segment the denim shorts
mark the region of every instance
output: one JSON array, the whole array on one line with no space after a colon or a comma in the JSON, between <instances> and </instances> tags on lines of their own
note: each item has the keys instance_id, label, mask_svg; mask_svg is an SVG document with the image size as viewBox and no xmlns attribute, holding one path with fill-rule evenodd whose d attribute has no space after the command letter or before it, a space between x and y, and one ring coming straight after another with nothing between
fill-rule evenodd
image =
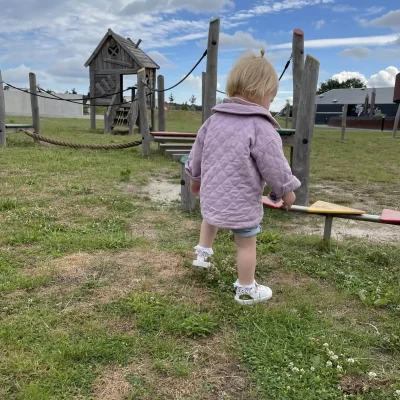
<instances>
[{"instance_id":1,"label":"denim shorts","mask_svg":"<svg viewBox=\"0 0 400 400\"><path fill-rule=\"evenodd\" d=\"M237 236L246 238L247 237L251 237L256 235L260 233L261 231L261 226L259 225L251 228L239 229L232 229L233 234Z\"/></svg>"}]
</instances>

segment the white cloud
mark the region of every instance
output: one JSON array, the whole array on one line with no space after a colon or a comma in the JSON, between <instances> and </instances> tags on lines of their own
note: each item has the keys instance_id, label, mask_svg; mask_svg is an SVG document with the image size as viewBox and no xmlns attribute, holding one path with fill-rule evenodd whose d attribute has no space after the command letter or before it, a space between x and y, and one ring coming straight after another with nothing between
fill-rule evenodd
<instances>
[{"instance_id":1,"label":"white cloud","mask_svg":"<svg viewBox=\"0 0 400 400\"><path fill-rule=\"evenodd\" d=\"M59 76L71 78L81 78L88 79L89 74L88 69L84 67L84 63L86 62L86 58L79 56L64 59L60 59L50 66L47 72L51 75L55 76Z\"/></svg>"},{"instance_id":2,"label":"white cloud","mask_svg":"<svg viewBox=\"0 0 400 400\"><path fill-rule=\"evenodd\" d=\"M398 38L391 43L392 44L400 46L400 35Z\"/></svg>"},{"instance_id":3,"label":"white cloud","mask_svg":"<svg viewBox=\"0 0 400 400\"><path fill-rule=\"evenodd\" d=\"M350 12L357 11L357 8L347 5L337 5L333 7L332 6L332 11L340 13L346 13Z\"/></svg>"},{"instance_id":4,"label":"white cloud","mask_svg":"<svg viewBox=\"0 0 400 400\"><path fill-rule=\"evenodd\" d=\"M190 74L188 78L187 78L185 82L189 85L196 89L201 91L202 89L202 76L196 76L192 74Z\"/></svg>"},{"instance_id":5,"label":"white cloud","mask_svg":"<svg viewBox=\"0 0 400 400\"><path fill-rule=\"evenodd\" d=\"M220 32L220 42L219 44L221 48L230 49L254 49L261 50L261 48L265 48L267 46L265 42L254 38L249 32L237 31L232 35L226 33Z\"/></svg>"},{"instance_id":6,"label":"white cloud","mask_svg":"<svg viewBox=\"0 0 400 400\"><path fill-rule=\"evenodd\" d=\"M341 73L336 74L332 76L332 79L337 80L342 83L343 82L347 81L346 80L354 78L359 79L364 82L368 81L367 80L365 76L359 72L342 71Z\"/></svg>"},{"instance_id":7,"label":"white cloud","mask_svg":"<svg viewBox=\"0 0 400 400\"><path fill-rule=\"evenodd\" d=\"M389 61L396 60L396 61L400 60L400 49L397 49L392 48L388 49L381 49L375 50L373 54L379 59L383 61Z\"/></svg>"},{"instance_id":8,"label":"white cloud","mask_svg":"<svg viewBox=\"0 0 400 400\"><path fill-rule=\"evenodd\" d=\"M29 73L34 71L30 68L23 64L22 64L17 67L3 70L2 71L2 77L4 81L14 86L29 87Z\"/></svg>"},{"instance_id":9,"label":"white cloud","mask_svg":"<svg viewBox=\"0 0 400 400\"><path fill-rule=\"evenodd\" d=\"M368 88L369 87L394 87L396 75L400 72L396 67L391 66L383 70L379 71L378 73L371 76L367 83Z\"/></svg>"},{"instance_id":10,"label":"white cloud","mask_svg":"<svg viewBox=\"0 0 400 400\"><path fill-rule=\"evenodd\" d=\"M368 21L365 19L357 19L360 24L365 27L388 28L389 28L395 31L400 29L400 9L398 10L391 11L384 15L375 19Z\"/></svg>"},{"instance_id":11,"label":"white cloud","mask_svg":"<svg viewBox=\"0 0 400 400\"><path fill-rule=\"evenodd\" d=\"M240 11L235 13L234 17L230 18L233 20L238 20L250 18L260 15L280 12L284 11L288 11L297 9L301 9L308 6L312 6L324 4L333 3L335 0L288 0L276 1L272 2L268 0L264 0L261 4L251 9L245 10Z\"/></svg>"},{"instance_id":12,"label":"white cloud","mask_svg":"<svg viewBox=\"0 0 400 400\"><path fill-rule=\"evenodd\" d=\"M160 65L161 68L166 69L172 68L176 66L176 65L164 55L161 53L155 50L154 50L147 53L149 57L159 65Z\"/></svg>"},{"instance_id":13,"label":"white cloud","mask_svg":"<svg viewBox=\"0 0 400 400\"><path fill-rule=\"evenodd\" d=\"M325 24L325 20L321 19L322 20L317 21L315 25L315 28L318 30L322 28Z\"/></svg>"},{"instance_id":14,"label":"white cloud","mask_svg":"<svg viewBox=\"0 0 400 400\"><path fill-rule=\"evenodd\" d=\"M231 0L189 0L191 1L183 0L136 0L132 1L121 10L121 15L135 15L144 13L148 14L148 13L152 14L160 12L166 13L170 12L171 13L180 10L184 10L195 13L210 13L222 11L226 7L233 7L235 3Z\"/></svg>"},{"instance_id":15,"label":"white cloud","mask_svg":"<svg viewBox=\"0 0 400 400\"><path fill-rule=\"evenodd\" d=\"M360 46L384 46L388 45L397 39L399 35L391 34L393 35L372 36L360 37L338 38L327 39L305 40L305 48L328 48L337 47ZM269 49L292 49L292 42L282 44L269 46Z\"/></svg>"},{"instance_id":16,"label":"white cloud","mask_svg":"<svg viewBox=\"0 0 400 400\"><path fill-rule=\"evenodd\" d=\"M385 9L385 7L380 7L374 6L366 9L366 11L364 15L371 15L378 14L384 11Z\"/></svg>"},{"instance_id":17,"label":"white cloud","mask_svg":"<svg viewBox=\"0 0 400 400\"><path fill-rule=\"evenodd\" d=\"M371 50L365 47L361 47L349 48L348 48L339 53L341 56L348 57L353 57L359 59L368 59L371 53Z\"/></svg>"},{"instance_id":18,"label":"white cloud","mask_svg":"<svg viewBox=\"0 0 400 400\"><path fill-rule=\"evenodd\" d=\"M396 75L400 72L396 67L390 66L385 69L380 71L376 74L373 74L368 80L364 75L359 72L343 71L340 73L332 75L332 79L336 79L342 82L352 78L357 78L364 82L368 87L392 87L395 83L395 79Z\"/></svg>"}]
</instances>

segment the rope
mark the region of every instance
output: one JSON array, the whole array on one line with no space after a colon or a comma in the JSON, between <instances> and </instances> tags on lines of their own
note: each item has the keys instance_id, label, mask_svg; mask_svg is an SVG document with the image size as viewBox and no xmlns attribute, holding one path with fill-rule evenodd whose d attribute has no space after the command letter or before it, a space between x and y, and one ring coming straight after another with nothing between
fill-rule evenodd
<instances>
[{"instance_id":1,"label":"rope","mask_svg":"<svg viewBox=\"0 0 400 400\"><path fill-rule=\"evenodd\" d=\"M285 67L279 79L279 81L280 81L288 68L291 62L293 55L292 53L291 55L285 66Z\"/></svg>"},{"instance_id":2,"label":"rope","mask_svg":"<svg viewBox=\"0 0 400 400\"><path fill-rule=\"evenodd\" d=\"M20 130L28 136L34 139L51 144L61 146L68 147L76 149L81 149L104 150L109 150L124 149L139 146L143 142L138 141L120 144L108 145L97 145L79 144L61 141L48 138L39 135L28 130Z\"/></svg>"},{"instance_id":3,"label":"rope","mask_svg":"<svg viewBox=\"0 0 400 400\"><path fill-rule=\"evenodd\" d=\"M206 49L202 56L199 60L194 66L187 74L186 76L177 83L169 88L161 90L150 88L144 81L143 83L147 88L153 92L161 93L164 92L168 91L175 88L176 87L186 80L190 75L197 67L206 56L207 55L207 51Z\"/></svg>"}]
</instances>

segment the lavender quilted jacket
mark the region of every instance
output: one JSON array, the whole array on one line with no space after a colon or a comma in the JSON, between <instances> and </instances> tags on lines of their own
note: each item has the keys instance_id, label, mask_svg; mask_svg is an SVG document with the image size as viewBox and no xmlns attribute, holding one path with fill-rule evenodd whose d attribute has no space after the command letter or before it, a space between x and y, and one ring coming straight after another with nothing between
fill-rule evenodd
<instances>
[{"instance_id":1,"label":"lavender quilted jacket","mask_svg":"<svg viewBox=\"0 0 400 400\"><path fill-rule=\"evenodd\" d=\"M186 171L193 181L201 181L200 198L200 205L203 218L210 224L221 228L240 229L250 228L258 225L263 217L262 194L266 183L271 191L270 198L275 202L279 202L282 196L287 193L295 190L301 185L298 179L292 175L290 167L283 154L282 141L276 130L279 126L268 110L258 105L236 98L230 98L213 108L213 114L203 125L199 131L195 142L185 166Z\"/></svg>"}]
</instances>

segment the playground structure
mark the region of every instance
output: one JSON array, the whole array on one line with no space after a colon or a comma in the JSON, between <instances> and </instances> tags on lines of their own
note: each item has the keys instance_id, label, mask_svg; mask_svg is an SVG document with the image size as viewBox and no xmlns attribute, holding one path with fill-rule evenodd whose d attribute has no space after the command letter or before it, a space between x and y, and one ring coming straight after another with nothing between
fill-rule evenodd
<instances>
[{"instance_id":1,"label":"playground structure","mask_svg":"<svg viewBox=\"0 0 400 400\"><path fill-rule=\"evenodd\" d=\"M147 94L146 101L147 109L151 109L152 121L154 127L155 93L156 72L160 67L146 54L139 47L141 39L135 44L130 38L126 39L109 29L84 66L89 67L90 85L90 108L91 128L96 129L96 106L107 106L104 118L105 134L110 134L115 126L123 126L130 127L130 134L133 134L133 128L137 121L139 112L137 102L124 102L123 95L123 80L125 75L136 75L144 68ZM132 101L135 98L135 88L131 88Z\"/></svg>"}]
</instances>

